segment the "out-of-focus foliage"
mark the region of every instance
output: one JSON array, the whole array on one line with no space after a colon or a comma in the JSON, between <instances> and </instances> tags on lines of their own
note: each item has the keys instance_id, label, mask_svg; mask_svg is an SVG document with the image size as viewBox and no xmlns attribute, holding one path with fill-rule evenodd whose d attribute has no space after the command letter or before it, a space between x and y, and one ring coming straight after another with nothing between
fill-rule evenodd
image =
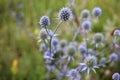
<instances>
[{"instance_id":1,"label":"out-of-focus foliage","mask_svg":"<svg viewBox=\"0 0 120 80\"><path fill-rule=\"evenodd\" d=\"M37 42L37 35L39 27L38 21L39 22L40 17L45 14L49 16L52 21L51 23L52 23L51 27L55 27L57 18L57 13L60 8L64 7L68 4L69 0L0 0L0 80L45 80L46 78L46 72L44 63L44 59L42 58L42 54L40 53L39 48ZM77 15L80 16L80 12L84 9L88 9L92 11L93 7L98 6L99 6L103 9L102 14L99 20L100 21L92 25L92 32L101 32L105 33L109 36L112 29L119 26L120 28L120 0L76 0L75 4L76 4L74 8ZM98 72L99 75L95 76L94 80L110 80L112 75L111 72L120 71L119 69L120 63L112 65L111 66L110 64L108 69L100 69ZM70 31L66 31L70 29L63 24L60 31L58 32L65 36L60 36L60 38L68 39L69 42L72 38L67 36L71 36ZM53 78L55 78L54 75L56 74L53 74ZM79 38L76 40L80 40ZM105 74L105 76L102 75Z\"/></svg>"}]
</instances>

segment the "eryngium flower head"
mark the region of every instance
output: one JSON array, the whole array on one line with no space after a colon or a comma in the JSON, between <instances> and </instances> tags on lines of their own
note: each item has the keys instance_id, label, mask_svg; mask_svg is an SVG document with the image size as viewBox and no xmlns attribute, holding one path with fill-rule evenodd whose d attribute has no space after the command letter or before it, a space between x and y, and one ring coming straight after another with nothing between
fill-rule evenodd
<instances>
[{"instance_id":1,"label":"eryngium flower head","mask_svg":"<svg viewBox=\"0 0 120 80\"><path fill-rule=\"evenodd\" d=\"M82 11L80 15L81 18L83 19L87 19L88 18L90 14L89 10L85 9L83 10Z\"/></svg>"},{"instance_id":2,"label":"eryngium flower head","mask_svg":"<svg viewBox=\"0 0 120 80\"><path fill-rule=\"evenodd\" d=\"M58 16L58 18L63 21L68 21L72 15L72 13L70 9L68 8L63 8L59 11Z\"/></svg>"},{"instance_id":3,"label":"eryngium flower head","mask_svg":"<svg viewBox=\"0 0 120 80\"><path fill-rule=\"evenodd\" d=\"M61 40L60 43L61 48L65 48L66 44L67 46L67 41L65 40Z\"/></svg>"},{"instance_id":4,"label":"eryngium flower head","mask_svg":"<svg viewBox=\"0 0 120 80\"><path fill-rule=\"evenodd\" d=\"M75 46L73 46L69 45L68 48L67 52L69 56L74 56L75 52L76 54L76 50Z\"/></svg>"},{"instance_id":5,"label":"eryngium flower head","mask_svg":"<svg viewBox=\"0 0 120 80\"><path fill-rule=\"evenodd\" d=\"M112 79L115 80L120 80L120 74L119 73L115 73L112 75Z\"/></svg>"},{"instance_id":6,"label":"eryngium flower head","mask_svg":"<svg viewBox=\"0 0 120 80\"><path fill-rule=\"evenodd\" d=\"M86 44L83 43L79 45L78 50L81 54L85 54L87 52L87 48Z\"/></svg>"},{"instance_id":7,"label":"eryngium flower head","mask_svg":"<svg viewBox=\"0 0 120 80\"><path fill-rule=\"evenodd\" d=\"M86 20L82 22L82 28L87 31L89 31L91 27L91 21L87 20Z\"/></svg>"},{"instance_id":8,"label":"eryngium flower head","mask_svg":"<svg viewBox=\"0 0 120 80\"><path fill-rule=\"evenodd\" d=\"M92 15L95 17L97 17L101 15L102 13L102 11L100 7L95 7L92 11Z\"/></svg>"},{"instance_id":9,"label":"eryngium flower head","mask_svg":"<svg viewBox=\"0 0 120 80\"><path fill-rule=\"evenodd\" d=\"M39 42L42 40L46 40L48 37L47 33L45 29L41 29L38 35Z\"/></svg>"},{"instance_id":10,"label":"eryngium flower head","mask_svg":"<svg viewBox=\"0 0 120 80\"><path fill-rule=\"evenodd\" d=\"M95 68L98 68L97 64L97 60L95 56L91 55L90 55L86 56L86 57L84 61L84 63L81 63L79 64L85 67L81 70L83 71L87 71L88 75L91 69L92 70L96 73Z\"/></svg>"},{"instance_id":11,"label":"eryngium flower head","mask_svg":"<svg viewBox=\"0 0 120 80\"><path fill-rule=\"evenodd\" d=\"M109 60L112 62L114 62L118 60L118 55L115 53L113 53L109 55Z\"/></svg>"},{"instance_id":12,"label":"eryngium flower head","mask_svg":"<svg viewBox=\"0 0 120 80\"><path fill-rule=\"evenodd\" d=\"M113 34L115 36L120 36L120 30L116 29Z\"/></svg>"},{"instance_id":13,"label":"eryngium flower head","mask_svg":"<svg viewBox=\"0 0 120 80\"><path fill-rule=\"evenodd\" d=\"M93 38L93 44L96 44L96 48L100 43L100 45L104 45L103 44L104 37L103 34L99 33L96 33Z\"/></svg>"},{"instance_id":14,"label":"eryngium flower head","mask_svg":"<svg viewBox=\"0 0 120 80\"><path fill-rule=\"evenodd\" d=\"M52 41L52 46L57 47L57 46L59 43L58 39L57 38L53 38Z\"/></svg>"},{"instance_id":15,"label":"eryngium flower head","mask_svg":"<svg viewBox=\"0 0 120 80\"><path fill-rule=\"evenodd\" d=\"M39 22L39 23L41 26L42 27L46 27L50 25L50 20L48 16L42 16Z\"/></svg>"}]
</instances>

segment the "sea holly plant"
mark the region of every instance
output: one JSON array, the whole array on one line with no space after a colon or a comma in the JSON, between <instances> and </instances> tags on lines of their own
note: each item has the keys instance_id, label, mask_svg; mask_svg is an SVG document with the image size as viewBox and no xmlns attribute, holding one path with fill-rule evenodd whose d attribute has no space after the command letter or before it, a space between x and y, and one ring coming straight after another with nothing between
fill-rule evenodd
<instances>
[{"instance_id":1,"label":"sea holly plant","mask_svg":"<svg viewBox=\"0 0 120 80\"><path fill-rule=\"evenodd\" d=\"M104 40L105 36L101 33L98 32L98 33L93 34L93 37L87 35L90 34L91 28L94 21L93 19L97 18L98 19L102 13L102 9L99 7L97 7L93 8L92 13L87 9L81 11L80 16L80 21L78 18L78 21L76 23L75 16L75 11L73 15L73 12L74 0L71 0L70 6L68 7L61 8L58 13L58 18L59 22L55 28L56 29L52 30L48 28L51 24L49 17L46 15L41 17L39 22L40 26L40 30L38 36L38 41L40 44L40 50L42 54L43 52L43 57L45 61L45 65L47 70L47 79L50 80L51 75L49 74L52 72L54 72L59 80L63 80L64 78L68 78L68 80L80 80L82 79L84 74L90 75L91 71L92 71L97 74L97 71L95 70L102 68L100 67L104 67L108 66L105 64L113 63L113 64L118 61L118 54L120 54L115 51L118 49L120 49L120 47L118 43L119 40L120 42L120 29L118 29L118 28L113 31L112 38L112 44L105 48L104 45ZM68 21L70 21L74 24L78 24L78 22L79 20L79 24L78 29L74 26L76 25L70 25L74 30L74 34L73 39L71 42L67 42L67 40L65 39L58 39L59 35L57 32L61 26L61 25L63 22L68 23L65 25L69 24ZM112 50L109 56L105 57L107 56L102 57L99 55L104 55L102 54L109 49L111 49ZM112 77L113 80L119 80L120 78L120 77L119 73L115 73ZM79 63L77 64L72 68L68 67L73 63L77 61ZM79 36L82 38L82 41L78 41L77 42L76 37ZM101 47L104 49L101 51L99 51L99 47ZM76 58L76 55L79 55L79 58ZM92 45L92 47L88 46L91 45Z\"/></svg>"}]
</instances>

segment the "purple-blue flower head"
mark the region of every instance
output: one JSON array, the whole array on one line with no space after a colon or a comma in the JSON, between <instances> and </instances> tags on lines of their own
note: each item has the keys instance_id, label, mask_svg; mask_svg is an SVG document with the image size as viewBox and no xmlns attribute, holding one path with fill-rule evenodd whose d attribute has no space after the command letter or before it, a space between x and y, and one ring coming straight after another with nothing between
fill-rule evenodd
<instances>
[{"instance_id":1,"label":"purple-blue flower head","mask_svg":"<svg viewBox=\"0 0 120 80\"><path fill-rule=\"evenodd\" d=\"M120 74L119 73L115 73L112 75L112 79L115 80L120 80Z\"/></svg>"},{"instance_id":2,"label":"purple-blue flower head","mask_svg":"<svg viewBox=\"0 0 120 80\"><path fill-rule=\"evenodd\" d=\"M48 16L42 16L39 22L39 23L41 26L42 27L46 27L50 25L50 20Z\"/></svg>"},{"instance_id":3,"label":"purple-blue flower head","mask_svg":"<svg viewBox=\"0 0 120 80\"><path fill-rule=\"evenodd\" d=\"M90 20L86 20L82 22L82 28L87 31L89 31L91 27L91 21Z\"/></svg>"},{"instance_id":4,"label":"purple-blue flower head","mask_svg":"<svg viewBox=\"0 0 120 80\"><path fill-rule=\"evenodd\" d=\"M102 13L102 11L100 7L95 7L92 11L92 15L95 17L99 17Z\"/></svg>"},{"instance_id":5,"label":"purple-blue flower head","mask_svg":"<svg viewBox=\"0 0 120 80\"><path fill-rule=\"evenodd\" d=\"M113 53L109 55L109 60L112 62L114 62L118 60L118 55L115 53Z\"/></svg>"},{"instance_id":6,"label":"purple-blue flower head","mask_svg":"<svg viewBox=\"0 0 120 80\"><path fill-rule=\"evenodd\" d=\"M72 13L70 9L68 8L63 8L59 11L58 16L58 18L63 21L68 21L72 15Z\"/></svg>"}]
</instances>

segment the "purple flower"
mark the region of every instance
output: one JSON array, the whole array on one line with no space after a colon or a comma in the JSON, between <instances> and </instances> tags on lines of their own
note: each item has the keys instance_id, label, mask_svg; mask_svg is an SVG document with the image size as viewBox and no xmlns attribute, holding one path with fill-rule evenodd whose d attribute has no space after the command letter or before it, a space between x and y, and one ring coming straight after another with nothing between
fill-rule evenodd
<instances>
[{"instance_id":1,"label":"purple flower","mask_svg":"<svg viewBox=\"0 0 120 80\"><path fill-rule=\"evenodd\" d=\"M88 75L91 69L92 70L96 73L95 68L99 68L97 65L97 61L96 57L92 55L88 55L88 57L87 55L84 61L84 62L79 64L80 66L84 66L84 69L83 67L81 71L87 71Z\"/></svg>"},{"instance_id":2,"label":"purple flower","mask_svg":"<svg viewBox=\"0 0 120 80\"><path fill-rule=\"evenodd\" d=\"M70 9L68 8L63 8L59 11L58 16L58 18L63 21L68 21L72 15L72 13Z\"/></svg>"},{"instance_id":3,"label":"purple flower","mask_svg":"<svg viewBox=\"0 0 120 80\"><path fill-rule=\"evenodd\" d=\"M91 27L91 21L87 20L86 20L82 22L82 27L85 31L89 31Z\"/></svg>"},{"instance_id":4,"label":"purple flower","mask_svg":"<svg viewBox=\"0 0 120 80\"><path fill-rule=\"evenodd\" d=\"M113 53L109 55L109 60L112 62L114 62L118 60L118 55L115 53Z\"/></svg>"},{"instance_id":5,"label":"purple flower","mask_svg":"<svg viewBox=\"0 0 120 80\"><path fill-rule=\"evenodd\" d=\"M86 44L82 43L81 43L78 48L78 51L82 54L88 53L87 52L87 48Z\"/></svg>"},{"instance_id":6,"label":"purple flower","mask_svg":"<svg viewBox=\"0 0 120 80\"><path fill-rule=\"evenodd\" d=\"M39 22L39 23L41 26L42 27L46 27L50 25L50 20L48 16L42 16Z\"/></svg>"},{"instance_id":7,"label":"purple flower","mask_svg":"<svg viewBox=\"0 0 120 80\"><path fill-rule=\"evenodd\" d=\"M115 80L120 80L120 74L119 73L115 73L112 75L112 79Z\"/></svg>"},{"instance_id":8,"label":"purple flower","mask_svg":"<svg viewBox=\"0 0 120 80\"><path fill-rule=\"evenodd\" d=\"M102 11L100 7L95 7L92 11L92 15L96 17L100 16L102 13Z\"/></svg>"}]
</instances>

